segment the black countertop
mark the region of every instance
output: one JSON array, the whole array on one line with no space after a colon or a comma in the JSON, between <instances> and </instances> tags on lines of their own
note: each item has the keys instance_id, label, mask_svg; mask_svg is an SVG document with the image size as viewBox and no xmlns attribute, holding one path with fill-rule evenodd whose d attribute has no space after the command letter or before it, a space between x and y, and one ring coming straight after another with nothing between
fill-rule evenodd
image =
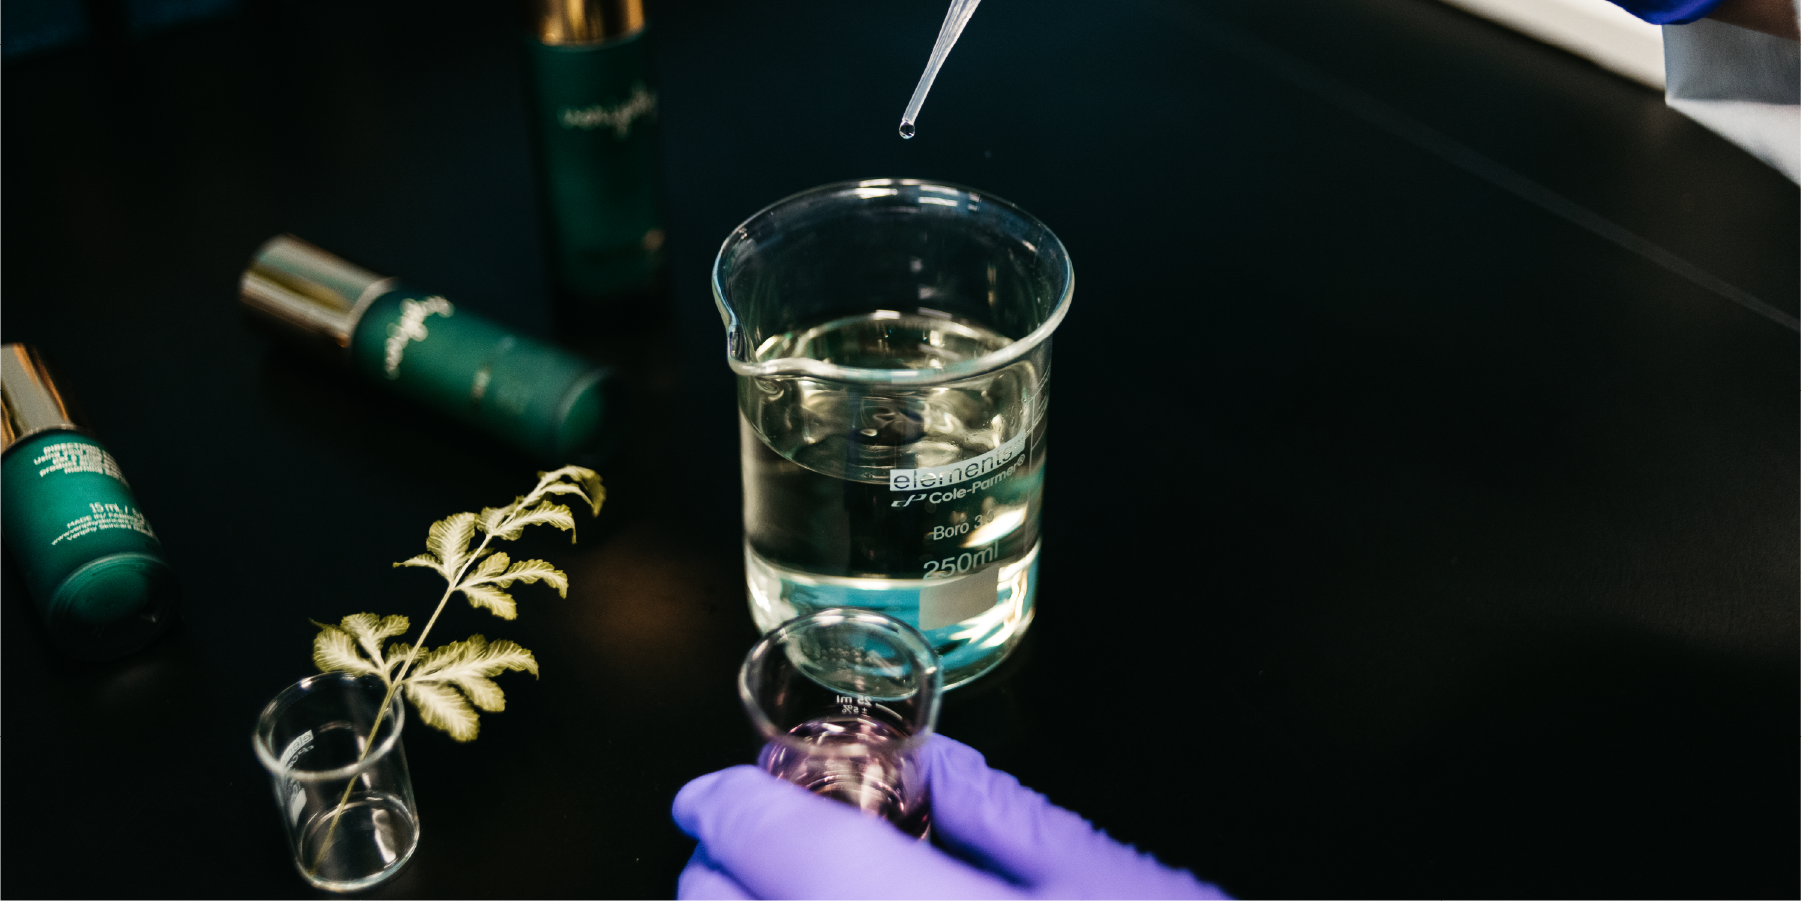
<instances>
[{"instance_id":1,"label":"black countertop","mask_svg":"<svg viewBox=\"0 0 1801 901\"><path fill-rule=\"evenodd\" d=\"M1039 621L1013 661L947 700L941 728L1117 836L1248 896L1789 896L1797 887L1797 310L1801 224L1796 186L1618 76L1428 0L1058 3L988 0L955 50L909 143L894 128L942 16L943 3L656 3L674 287L667 307L598 334L556 329L541 268L519 41L503 8L300 0L263 4L121 48L62 50L7 63L4 81L4 337L51 353L130 479L186 585L180 625L152 649L111 665L79 665L51 651L10 560L2 581L6 896L304 896L248 736L261 704L309 670L310 619L428 610L433 576L388 565L417 553L433 519L505 501L529 485L533 466L277 350L238 318L235 279L257 243L284 230L528 330L584 346L629 368L651 410L605 475L612 498L576 544L527 543L571 573L568 600L525 589L515 623L453 608L442 634L509 637L537 652L544 677L505 676L509 705L467 746L415 725L406 735L424 836L412 865L378 895L457 896L667 896L691 845L667 820L668 801L687 778L749 758L753 746L731 679L754 634L743 595L733 390L705 277L718 242L744 216L791 191L844 178L918 176L974 185L1019 203L1060 233L1079 272L1074 310L1058 334Z\"/></svg>"}]
</instances>

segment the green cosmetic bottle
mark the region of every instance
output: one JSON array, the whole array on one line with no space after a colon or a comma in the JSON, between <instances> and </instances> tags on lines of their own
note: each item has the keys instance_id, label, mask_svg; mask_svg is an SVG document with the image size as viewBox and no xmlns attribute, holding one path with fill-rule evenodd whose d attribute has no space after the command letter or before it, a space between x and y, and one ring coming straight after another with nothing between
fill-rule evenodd
<instances>
[{"instance_id":1,"label":"green cosmetic bottle","mask_svg":"<svg viewBox=\"0 0 1801 901\"><path fill-rule=\"evenodd\" d=\"M122 657L153 642L173 620L179 593L174 573L163 556L162 545L142 513L113 456L74 421L65 398L32 347L9 343L0 348L0 404L5 410L0 429L0 510L6 544L55 646L84 661Z\"/></svg>"},{"instance_id":2,"label":"green cosmetic bottle","mask_svg":"<svg viewBox=\"0 0 1801 901\"><path fill-rule=\"evenodd\" d=\"M519 335L444 298L369 271L286 234L270 240L259 249L240 281L240 297L246 312L279 334L334 358L365 382L473 428L548 466L596 462L609 450L618 433L613 370L541 341Z\"/></svg>"},{"instance_id":3,"label":"green cosmetic bottle","mask_svg":"<svg viewBox=\"0 0 1801 901\"><path fill-rule=\"evenodd\" d=\"M646 299L662 285L664 266L657 100L641 0L524 0L530 17L528 39L539 178L553 276L563 314L579 324L616 318L621 306Z\"/></svg>"}]
</instances>

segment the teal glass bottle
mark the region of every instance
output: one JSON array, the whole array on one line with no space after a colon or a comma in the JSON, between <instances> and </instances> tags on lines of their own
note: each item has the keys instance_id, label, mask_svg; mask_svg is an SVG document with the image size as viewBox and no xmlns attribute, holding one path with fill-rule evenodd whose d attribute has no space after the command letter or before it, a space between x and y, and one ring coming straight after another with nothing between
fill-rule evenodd
<instances>
[{"instance_id":1,"label":"teal glass bottle","mask_svg":"<svg viewBox=\"0 0 1801 901\"><path fill-rule=\"evenodd\" d=\"M613 370L550 344L514 332L434 294L373 273L286 234L270 240L260 248L240 282L240 297L246 311L281 334L329 354L368 384L473 428L547 466L596 463L611 449L618 432Z\"/></svg>"},{"instance_id":2,"label":"teal glass bottle","mask_svg":"<svg viewBox=\"0 0 1801 901\"><path fill-rule=\"evenodd\" d=\"M553 280L565 318L584 324L613 319L622 305L646 300L661 286L664 275L664 237L658 131L658 102L641 0L528 0L530 34L528 40L537 167Z\"/></svg>"},{"instance_id":3,"label":"teal glass bottle","mask_svg":"<svg viewBox=\"0 0 1801 901\"><path fill-rule=\"evenodd\" d=\"M75 423L64 397L33 348L7 343L0 351L0 405L5 409L0 431L0 513L7 548L24 581L52 641L61 650L82 660L104 660L126 655L153 642L173 621L180 591L174 573L164 557L162 545L141 510L115 459L98 441Z\"/></svg>"}]
</instances>

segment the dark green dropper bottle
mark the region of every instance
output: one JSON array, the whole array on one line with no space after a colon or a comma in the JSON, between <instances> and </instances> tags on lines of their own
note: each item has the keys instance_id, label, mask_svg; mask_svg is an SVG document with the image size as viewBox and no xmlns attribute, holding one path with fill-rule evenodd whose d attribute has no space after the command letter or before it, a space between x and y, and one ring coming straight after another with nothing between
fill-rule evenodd
<instances>
[{"instance_id":1,"label":"dark green dropper bottle","mask_svg":"<svg viewBox=\"0 0 1801 901\"><path fill-rule=\"evenodd\" d=\"M175 576L116 461L71 415L68 403L34 349L19 343L0 347L0 405L5 409L0 431L0 489L5 544L20 571L53 643L68 654L86 661L121 657L152 643L173 621L179 592Z\"/></svg>"},{"instance_id":2,"label":"dark green dropper bottle","mask_svg":"<svg viewBox=\"0 0 1801 901\"><path fill-rule=\"evenodd\" d=\"M612 316L619 304L646 297L662 283L664 264L657 96L641 0L524 0L528 13L528 40L539 175L554 280L564 312L577 322L596 322Z\"/></svg>"},{"instance_id":3,"label":"dark green dropper bottle","mask_svg":"<svg viewBox=\"0 0 1801 901\"><path fill-rule=\"evenodd\" d=\"M612 370L556 346L514 332L436 295L367 270L286 234L270 240L259 249L240 281L240 298L247 312L280 334L323 352L348 366L362 381L478 430L519 450L541 465L594 464L610 449L619 431Z\"/></svg>"}]
</instances>

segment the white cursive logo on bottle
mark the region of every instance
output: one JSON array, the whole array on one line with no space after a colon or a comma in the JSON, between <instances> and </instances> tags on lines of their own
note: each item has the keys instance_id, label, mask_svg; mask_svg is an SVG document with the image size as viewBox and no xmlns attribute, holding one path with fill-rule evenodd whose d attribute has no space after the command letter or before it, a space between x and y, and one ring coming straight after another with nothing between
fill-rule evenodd
<instances>
[{"instance_id":1,"label":"white cursive logo on bottle","mask_svg":"<svg viewBox=\"0 0 1801 901\"><path fill-rule=\"evenodd\" d=\"M608 127L614 129L616 138L622 140L628 137L633 122L637 119L655 114L657 107L657 97L640 83L633 85L632 94L625 100L615 105L599 104L581 108L566 107L560 111L560 120L564 128L586 130Z\"/></svg>"},{"instance_id":2,"label":"white cursive logo on bottle","mask_svg":"<svg viewBox=\"0 0 1801 901\"><path fill-rule=\"evenodd\" d=\"M430 335L424 324L427 317L433 314L448 318L454 314L454 306L441 296L432 296L423 300L407 299L402 301L400 316L398 320L388 325L384 364L386 378L399 379L399 366L408 342L424 340Z\"/></svg>"}]
</instances>

